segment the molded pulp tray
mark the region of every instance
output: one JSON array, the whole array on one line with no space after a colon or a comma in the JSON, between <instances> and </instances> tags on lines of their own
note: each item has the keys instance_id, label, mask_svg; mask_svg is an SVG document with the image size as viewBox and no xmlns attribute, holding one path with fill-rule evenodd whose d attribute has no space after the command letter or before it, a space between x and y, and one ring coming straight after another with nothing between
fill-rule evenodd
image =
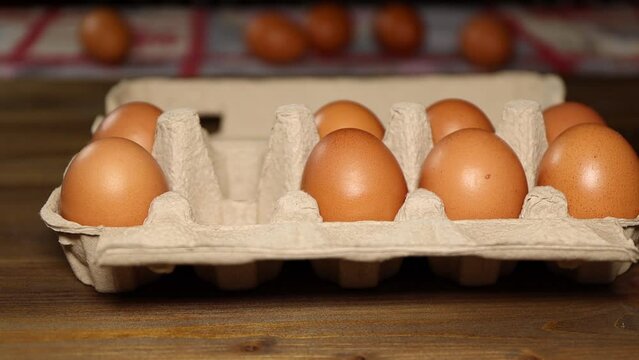
<instances>
[{"instance_id":1,"label":"molded pulp tray","mask_svg":"<svg viewBox=\"0 0 639 360\"><path fill-rule=\"evenodd\" d=\"M173 270L175 265L193 265L198 275L224 289L247 289L278 276L283 260L310 259L318 276L346 287L372 287L399 271L404 256L426 256L433 271L465 285L491 284L512 270L518 260L546 260L552 269L567 273L580 282L610 282L638 259L636 220L611 219L580 220L569 218L564 195L550 187L534 187L538 163L547 147L541 109L564 100L564 87L559 77L526 73L502 73L489 75L462 75L362 78L205 79L193 80L143 79L120 82L106 98L106 112L126 102L136 100L149 101L167 110L159 119L153 153L164 171L172 191L155 199L143 226L126 228L87 227L65 220L58 213L59 187L52 194L40 213L48 226L59 233L59 240L77 278L101 292L128 291ZM323 223L314 199L299 189L306 158L318 139L311 113L324 103L343 98L359 101L372 109L383 121L387 130L384 141L399 161L408 184L409 196L393 222ZM434 194L417 187L421 163L433 145L424 106L446 97L466 98L483 108L495 126L497 134L507 141L522 161L530 189L519 219L447 221L441 202ZM219 133L209 134L200 125L199 115L218 115L223 119ZM102 120L97 117L93 130Z\"/></svg>"}]
</instances>

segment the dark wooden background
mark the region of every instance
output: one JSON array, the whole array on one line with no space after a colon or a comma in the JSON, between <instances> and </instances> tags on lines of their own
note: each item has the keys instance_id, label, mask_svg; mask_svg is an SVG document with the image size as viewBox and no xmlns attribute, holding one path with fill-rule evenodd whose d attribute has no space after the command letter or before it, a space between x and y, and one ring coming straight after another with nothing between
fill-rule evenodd
<instances>
[{"instance_id":1,"label":"dark wooden background","mask_svg":"<svg viewBox=\"0 0 639 360\"><path fill-rule=\"evenodd\" d=\"M635 267L610 286L580 286L547 271L541 263L525 263L496 286L473 289L463 288L432 275L422 259L409 259L399 275L373 290L348 291L315 279L307 262L288 263L280 279L249 292L221 292L198 280L189 268L182 268L159 282L132 293L112 295L99 294L75 279L59 248L55 234L44 226L37 213L52 189L60 183L63 169L69 160L89 139L89 126L94 116L103 111L103 99L112 82L33 80L21 79L0 81L0 359L37 358L166 358L181 359L261 355L272 358L391 359L414 358L574 359L581 358L639 358L639 267ZM591 104L638 148L639 142L639 99L637 95L639 79L604 79L568 78L568 98Z\"/></svg>"}]
</instances>

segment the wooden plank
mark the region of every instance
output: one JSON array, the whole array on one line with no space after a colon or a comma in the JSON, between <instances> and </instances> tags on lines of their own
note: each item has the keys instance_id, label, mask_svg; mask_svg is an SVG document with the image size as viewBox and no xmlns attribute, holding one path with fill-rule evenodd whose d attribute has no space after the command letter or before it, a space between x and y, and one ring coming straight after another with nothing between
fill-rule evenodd
<instances>
[{"instance_id":1,"label":"wooden plank","mask_svg":"<svg viewBox=\"0 0 639 360\"><path fill-rule=\"evenodd\" d=\"M639 153L639 102L636 98L637 86L639 79L634 77L624 78L590 78L572 77L565 79L567 91L567 100L574 101L579 101L591 106L599 112L610 126L620 132L633 146Z\"/></svg>"},{"instance_id":2,"label":"wooden plank","mask_svg":"<svg viewBox=\"0 0 639 360\"><path fill-rule=\"evenodd\" d=\"M55 186L61 183L63 172L74 153L60 155L44 155L36 157L5 159L0 160L0 187L40 186Z\"/></svg>"},{"instance_id":3,"label":"wooden plank","mask_svg":"<svg viewBox=\"0 0 639 360\"><path fill-rule=\"evenodd\" d=\"M315 280L307 263L291 263L280 279L255 291L235 293L218 292L196 279L186 268L156 284L129 295L100 295L73 281L67 269L53 263L20 264L17 278L7 272L7 263L0 267L0 347L4 354L23 354L28 351L35 356L50 353L91 354L114 358L124 356L144 356L147 351L180 359L212 356L231 357L249 353L265 355L269 358L317 357L328 358L412 358L419 355L494 358L514 358L525 356L536 358L620 358L637 349L639 311L634 303L601 287L577 287L541 272L548 283L532 286L515 283L533 276L532 272L519 272L508 284L489 288L466 290L435 278L415 259L394 282L372 291L345 291ZM189 347L185 353L174 350ZM415 271L424 271L424 275L416 276ZM73 314L60 310L66 308Z\"/></svg>"},{"instance_id":4,"label":"wooden plank","mask_svg":"<svg viewBox=\"0 0 639 360\"><path fill-rule=\"evenodd\" d=\"M89 142L91 135L85 123L82 129L52 129L47 131L43 131L39 129L28 129L6 130L0 133L0 159L29 159L40 156L47 157L58 154L66 156L76 153ZM40 145L45 143L45 147Z\"/></svg>"},{"instance_id":5,"label":"wooden plank","mask_svg":"<svg viewBox=\"0 0 639 360\"><path fill-rule=\"evenodd\" d=\"M84 122L103 112L105 95L115 81L57 80L27 79L16 79L14 80L0 80L0 125L16 123L34 125L56 123Z\"/></svg>"},{"instance_id":6,"label":"wooden plank","mask_svg":"<svg viewBox=\"0 0 639 360\"><path fill-rule=\"evenodd\" d=\"M27 187L7 189L0 187L0 260L23 261L33 261L48 260L64 261L60 247L57 242L57 235L45 226L39 215L40 209L54 187L47 187Z\"/></svg>"}]
</instances>

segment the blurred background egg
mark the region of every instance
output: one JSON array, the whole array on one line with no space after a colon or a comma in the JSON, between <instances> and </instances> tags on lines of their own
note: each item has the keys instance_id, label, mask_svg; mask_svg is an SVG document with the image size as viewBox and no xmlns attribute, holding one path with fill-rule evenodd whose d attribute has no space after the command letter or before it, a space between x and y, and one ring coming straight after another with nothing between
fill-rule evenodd
<instances>
[{"instance_id":1,"label":"blurred background egg","mask_svg":"<svg viewBox=\"0 0 639 360\"><path fill-rule=\"evenodd\" d=\"M551 186L566 195L569 215L576 218L602 218L606 217L627 218L636 218L639 214L639 159L630 144L617 132L607 127L596 124L581 124L568 129L551 144L543 157L539 167L538 186Z\"/></svg>"},{"instance_id":2,"label":"blurred background egg","mask_svg":"<svg viewBox=\"0 0 639 360\"><path fill-rule=\"evenodd\" d=\"M326 55L333 55L344 51L351 41L352 33L352 27L350 15L347 8L336 3L321 3L312 7L309 12L307 18L306 28L310 42L317 52Z\"/></svg>"},{"instance_id":3,"label":"blurred background egg","mask_svg":"<svg viewBox=\"0 0 639 360\"><path fill-rule=\"evenodd\" d=\"M364 106L356 102L348 100L338 100L325 105L315 113L315 121L320 138L321 138L336 130L344 128L354 128L366 131L373 135L379 139L383 138L385 131L384 127L380 121L374 113Z\"/></svg>"},{"instance_id":4,"label":"blurred background egg","mask_svg":"<svg viewBox=\"0 0 639 360\"><path fill-rule=\"evenodd\" d=\"M106 226L115 227L142 225L148 214L149 207L154 198L168 191L168 187L164 174L155 159L144 148L132 141L121 138L107 138L92 142L82 149L74 158L70 164L62 182L60 202L60 212L65 219L87 226Z\"/></svg>"},{"instance_id":5,"label":"blurred background egg","mask_svg":"<svg viewBox=\"0 0 639 360\"><path fill-rule=\"evenodd\" d=\"M517 156L507 143L493 133L478 129L462 129L444 138L429 153L423 164L419 186L435 193L442 201L448 218L452 220L469 219L485 219L518 218L528 189L524 170Z\"/></svg>"},{"instance_id":6,"label":"blurred background egg","mask_svg":"<svg viewBox=\"0 0 639 360\"><path fill-rule=\"evenodd\" d=\"M112 137L119 137L128 139L137 143L151 153L153 148L158 117L162 114L162 110L152 104L144 102L130 102L120 106L106 116L96 131L93 136L93 140L97 140Z\"/></svg>"},{"instance_id":7,"label":"blurred background egg","mask_svg":"<svg viewBox=\"0 0 639 360\"><path fill-rule=\"evenodd\" d=\"M399 164L389 149L376 137L364 131L356 129L343 129L332 132L322 139L314 148L310 154L305 167L302 180L302 190L308 193L317 201L321 215L325 221L362 221L367 220L392 221L404 202L407 192L407 185Z\"/></svg>"},{"instance_id":8,"label":"blurred background egg","mask_svg":"<svg viewBox=\"0 0 639 360\"><path fill-rule=\"evenodd\" d=\"M269 11L260 14L250 21L246 29L245 36L245 41L248 48L254 55L267 62L275 64L285 64L295 62L304 56L307 50L308 45L306 36L302 29L293 21L284 15L277 12Z\"/></svg>"},{"instance_id":9,"label":"blurred background egg","mask_svg":"<svg viewBox=\"0 0 639 360\"><path fill-rule=\"evenodd\" d=\"M374 32L378 45L388 54L399 56L407 56L416 54L421 49L424 37L424 25L417 9L406 4L396 3L391 3L378 9L375 15L374 22Z\"/></svg>"},{"instance_id":10,"label":"blurred background egg","mask_svg":"<svg viewBox=\"0 0 639 360\"><path fill-rule=\"evenodd\" d=\"M125 18L123 18L117 10L105 7L93 9L83 17L79 30L80 41L85 53L94 60L108 64L115 64L123 62L129 54L132 42L132 37L130 28Z\"/></svg>"},{"instance_id":11,"label":"blurred background egg","mask_svg":"<svg viewBox=\"0 0 639 360\"><path fill-rule=\"evenodd\" d=\"M434 145L439 142L444 137L459 130L469 128L476 128L494 132L494 129L489 119L480 108L465 100L459 99L445 99L434 103L427 108L427 115L431 130Z\"/></svg>"},{"instance_id":12,"label":"blurred background egg","mask_svg":"<svg viewBox=\"0 0 639 360\"><path fill-rule=\"evenodd\" d=\"M545 110L543 114L546 132L546 137L549 144L553 142L557 137L570 127L585 123L590 123L607 125L600 114L590 107L584 104L576 102L566 102L549 107Z\"/></svg>"},{"instance_id":13,"label":"blurred background egg","mask_svg":"<svg viewBox=\"0 0 639 360\"><path fill-rule=\"evenodd\" d=\"M489 13L480 13L469 20L462 29L460 37L460 46L462 55L471 63L479 67L489 69L494 69L502 66L510 60L513 54L514 46L511 31L505 22L499 16Z\"/></svg>"}]
</instances>

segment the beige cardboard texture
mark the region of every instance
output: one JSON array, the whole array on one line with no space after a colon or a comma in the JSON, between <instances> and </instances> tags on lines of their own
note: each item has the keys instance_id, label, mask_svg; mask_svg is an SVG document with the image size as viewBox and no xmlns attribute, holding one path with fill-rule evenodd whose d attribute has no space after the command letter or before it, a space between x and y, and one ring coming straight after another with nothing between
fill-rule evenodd
<instances>
[{"instance_id":1,"label":"beige cardboard texture","mask_svg":"<svg viewBox=\"0 0 639 360\"><path fill-rule=\"evenodd\" d=\"M109 92L106 101L107 112L126 102L137 100L151 102L165 110L181 108L192 108L202 115L217 115L222 117L222 124L219 132L212 138L241 139L267 139L271 132L274 111L280 106L288 104L303 104L313 111L330 101L341 99L349 99L360 102L368 107L387 125L390 106L398 103L407 102L427 105L437 100L452 97L466 99L480 106L491 120L501 119L504 104L515 99L525 99L537 102L545 107L564 100L564 85L558 77L524 72L503 72L505 73L470 75L436 75L369 77L302 77L280 78L247 78L181 79L149 78L122 81Z\"/></svg>"},{"instance_id":2,"label":"beige cardboard texture","mask_svg":"<svg viewBox=\"0 0 639 360\"><path fill-rule=\"evenodd\" d=\"M155 199L143 226L124 228L85 227L65 220L58 214L59 188L54 191L40 213L48 226L57 231L72 268L80 280L106 292L127 291L149 279L145 266L157 272L169 272L175 264L195 265L199 275L225 289L248 289L278 275L282 260L311 259L319 276L336 282L345 287L371 287L397 272L404 256L431 256L431 268L466 285L490 284L512 270L515 260L541 260L578 264L568 269L578 281L610 281L639 257L635 242L637 221L613 219L580 220L569 218L564 196L553 188L533 187L539 160L546 147L541 109L563 100L563 86L556 77L522 73L474 76L429 76L412 78L240 80L165 80L159 79L128 81L117 85L107 99L107 110L129 100L151 100L166 109L187 105L194 109L169 110L160 116L153 153L167 176L171 191ZM311 112L325 101L342 97L353 98L374 109L386 124L385 144L396 155L411 191L394 222L323 223L314 199L300 190L300 180L308 154L318 140ZM449 96L469 98L487 111L499 135L511 145L523 163L530 189L519 219L448 221L439 197L423 189L416 189L421 164L433 145L424 104ZM222 113L224 120L221 134L209 135L201 129L197 112ZM422 103L399 102L381 110L379 106L398 97L415 100L418 95ZM313 106L289 105L293 99ZM275 123L267 116L275 111Z\"/></svg>"}]
</instances>

